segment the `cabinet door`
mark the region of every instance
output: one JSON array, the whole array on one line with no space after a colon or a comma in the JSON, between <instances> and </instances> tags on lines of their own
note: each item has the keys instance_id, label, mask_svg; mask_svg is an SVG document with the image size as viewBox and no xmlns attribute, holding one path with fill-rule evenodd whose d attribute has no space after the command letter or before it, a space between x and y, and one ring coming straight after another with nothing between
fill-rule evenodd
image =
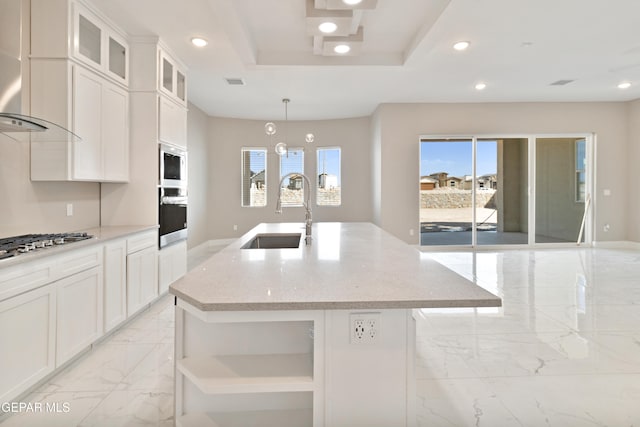
<instances>
[{"instance_id":1,"label":"cabinet door","mask_svg":"<svg viewBox=\"0 0 640 427\"><path fill-rule=\"evenodd\" d=\"M126 240L116 241L105 245L104 260L104 327L105 334L127 318L126 309Z\"/></svg>"},{"instance_id":2,"label":"cabinet door","mask_svg":"<svg viewBox=\"0 0 640 427\"><path fill-rule=\"evenodd\" d=\"M161 92L185 107L187 104L187 83L185 71L180 69L177 61L161 49L159 52L159 61L158 65L159 69L159 76L158 87Z\"/></svg>"},{"instance_id":3,"label":"cabinet door","mask_svg":"<svg viewBox=\"0 0 640 427\"><path fill-rule=\"evenodd\" d=\"M114 34L109 34L106 36L107 42L107 70L109 75L114 78L121 81L126 84L128 83L128 66L129 50L126 41Z\"/></svg>"},{"instance_id":4,"label":"cabinet door","mask_svg":"<svg viewBox=\"0 0 640 427\"><path fill-rule=\"evenodd\" d=\"M159 140L186 148L187 142L187 110L173 101L162 96L159 96Z\"/></svg>"},{"instance_id":5,"label":"cabinet door","mask_svg":"<svg viewBox=\"0 0 640 427\"><path fill-rule=\"evenodd\" d=\"M74 115L74 132L81 137L82 141L74 142L72 173L73 178L77 180L101 180L103 175L101 142L102 116L101 102L102 98L102 79L93 73L79 66L74 66L74 101L73 105Z\"/></svg>"},{"instance_id":6,"label":"cabinet door","mask_svg":"<svg viewBox=\"0 0 640 427\"><path fill-rule=\"evenodd\" d=\"M56 366L60 366L92 343L102 335L103 325L103 286L102 265L68 277L57 282L57 333Z\"/></svg>"},{"instance_id":7,"label":"cabinet door","mask_svg":"<svg viewBox=\"0 0 640 427\"><path fill-rule=\"evenodd\" d=\"M186 274L187 268L187 245L185 240L163 249L159 253L159 293L161 294L167 291L171 284Z\"/></svg>"},{"instance_id":8,"label":"cabinet door","mask_svg":"<svg viewBox=\"0 0 640 427\"><path fill-rule=\"evenodd\" d=\"M157 249L154 247L150 247L131 254L127 255L127 315L130 316L139 310L154 299L158 294L158 266Z\"/></svg>"},{"instance_id":9,"label":"cabinet door","mask_svg":"<svg viewBox=\"0 0 640 427\"><path fill-rule=\"evenodd\" d=\"M117 181L121 182L129 180L129 137L128 114L128 92L113 84L105 81L103 84L101 109L102 109L102 130L101 135L102 151L104 174L103 181Z\"/></svg>"},{"instance_id":10,"label":"cabinet door","mask_svg":"<svg viewBox=\"0 0 640 427\"><path fill-rule=\"evenodd\" d=\"M55 364L55 333L56 327L55 288L51 286L45 286L7 300L0 303L0 336L2 340L0 347L0 364L2 371L0 378L0 402L6 402L10 401L53 371Z\"/></svg>"},{"instance_id":11,"label":"cabinet door","mask_svg":"<svg viewBox=\"0 0 640 427\"><path fill-rule=\"evenodd\" d=\"M94 16L86 10L77 4L74 4L74 26L75 32L73 53L76 58L98 68L102 68L103 62L103 29Z\"/></svg>"}]
</instances>

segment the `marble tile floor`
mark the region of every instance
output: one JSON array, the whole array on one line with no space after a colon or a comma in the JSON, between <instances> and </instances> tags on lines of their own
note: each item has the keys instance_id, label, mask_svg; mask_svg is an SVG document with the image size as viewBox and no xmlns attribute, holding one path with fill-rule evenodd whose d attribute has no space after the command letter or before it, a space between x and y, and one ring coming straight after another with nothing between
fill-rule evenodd
<instances>
[{"instance_id":1,"label":"marble tile floor","mask_svg":"<svg viewBox=\"0 0 640 427\"><path fill-rule=\"evenodd\" d=\"M640 332L640 251L618 249L545 249L480 252L422 253L422 257L433 258L503 298L503 307L479 309L433 309L416 311L417 327L417 426L640 426ZM148 310L29 396L32 401L70 403L70 411L54 414L21 414L8 418L0 427L31 426L173 426L173 305L170 297L164 297Z\"/></svg>"},{"instance_id":2,"label":"marble tile floor","mask_svg":"<svg viewBox=\"0 0 640 427\"><path fill-rule=\"evenodd\" d=\"M433 258L503 298L503 308L420 310L417 322L418 426L640 426L640 328L640 252L628 250L594 249L550 249L534 251L522 250L484 252L430 253L422 256Z\"/></svg>"}]
</instances>

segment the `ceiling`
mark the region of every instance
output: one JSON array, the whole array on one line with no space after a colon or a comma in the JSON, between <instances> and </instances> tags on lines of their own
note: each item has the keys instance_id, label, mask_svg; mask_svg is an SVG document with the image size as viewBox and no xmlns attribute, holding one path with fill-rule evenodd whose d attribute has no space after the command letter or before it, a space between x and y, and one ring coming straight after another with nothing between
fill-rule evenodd
<instances>
[{"instance_id":1,"label":"ceiling","mask_svg":"<svg viewBox=\"0 0 640 427\"><path fill-rule=\"evenodd\" d=\"M368 116L382 103L532 102L591 101L626 101L640 98L640 0L378 0L376 9L362 11L363 41L358 55L341 57L313 55L313 38L306 33L306 0L95 0L93 4L131 35L157 35L188 67L188 95L191 102L212 116L258 119L279 119L283 115L282 98L290 98L289 120L329 119ZM189 41L194 36L204 37L210 42L205 48L196 48ZM471 41L467 51L455 51L451 45L460 40ZM230 86L224 78L242 78L246 85ZM625 90L616 88L621 81L631 81L631 87ZM488 85L481 92L473 87L481 81ZM551 85L560 80L573 80L566 85Z\"/></svg>"}]
</instances>

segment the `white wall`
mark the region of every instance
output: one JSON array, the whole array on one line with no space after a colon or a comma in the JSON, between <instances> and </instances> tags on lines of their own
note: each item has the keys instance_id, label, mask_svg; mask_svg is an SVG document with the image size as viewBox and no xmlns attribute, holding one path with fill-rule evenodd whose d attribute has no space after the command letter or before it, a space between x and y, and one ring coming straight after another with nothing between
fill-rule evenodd
<instances>
[{"instance_id":1,"label":"white wall","mask_svg":"<svg viewBox=\"0 0 640 427\"><path fill-rule=\"evenodd\" d=\"M99 225L100 199L99 183L87 183L30 182L29 143L17 142L1 134L0 136L0 238L22 234L72 231L88 229ZM73 204L73 216L66 216L66 206L69 203Z\"/></svg>"},{"instance_id":2,"label":"white wall","mask_svg":"<svg viewBox=\"0 0 640 427\"><path fill-rule=\"evenodd\" d=\"M503 103L479 104L381 104L376 111L373 135L380 131L381 184L380 193L373 195L373 200L381 199L379 203L375 203L373 215L378 225L400 238L412 244L418 244L419 205L418 192L419 161L419 135L477 135L498 136L530 134L571 134L593 132L597 134L597 179L595 196L596 212L596 240L628 240L626 211L630 187L626 170L627 158L627 103ZM605 198L601 197L604 188L612 190L612 196ZM609 233L602 232L602 225L607 223L611 225ZM636 106L635 118L640 118L640 107ZM413 237L409 235L410 228L416 231Z\"/></svg>"},{"instance_id":3,"label":"white wall","mask_svg":"<svg viewBox=\"0 0 640 427\"><path fill-rule=\"evenodd\" d=\"M279 169L278 158L273 149L276 139L272 143L264 132L264 121L247 120L212 117L209 121L209 130L208 134L209 148L210 185L208 194L210 206L208 214L209 236L213 239L223 239L240 236L260 222L304 222L304 208L285 208L282 215L275 214ZM339 146L342 150L342 205L338 207L316 207L313 193L313 221L371 221L371 173L370 118L355 118L353 119L317 121L288 121L288 146L305 146L305 174L311 178L316 174L316 147ZM267 207L241 208L241 147L268 147L267 186ZM311 144L304 143L304 135L308 132L314 132L315 142ZM284 133L284 123L276 122L280 134ZM238 226L237 232L233 228L234 224Z\"/></svg>"},{"instance_id":4,"label":"white wall","mask_svg":"<svg viewBox=\"0 0 640 427\"><path fill-rule=\"evenodd\" d=\"M187 211L188 219L188 248L193 248L205 242L211 238L208 231L208 221L211 210L208 205L210 197L209 187L210 177L208 164L209 158L209 150L207 137L209 117L194 104L189 104L188 117L188 162L189 202Z\"/></svg>"},{"instance_id":5,"label":"white wall","mask_svg":"<svg viewBox=\"0 0 640 427\"><path fill-rule=\"evenodd\" d=\"M638 167L640 164L640 99L628 103L628 146L627 167L628 173L626 176L629 187L628 200L628 213L627 218L628 240L636 242L640 242L640 188L638 185L638 178L640 171Z\"/></svg>"}]
</instances>

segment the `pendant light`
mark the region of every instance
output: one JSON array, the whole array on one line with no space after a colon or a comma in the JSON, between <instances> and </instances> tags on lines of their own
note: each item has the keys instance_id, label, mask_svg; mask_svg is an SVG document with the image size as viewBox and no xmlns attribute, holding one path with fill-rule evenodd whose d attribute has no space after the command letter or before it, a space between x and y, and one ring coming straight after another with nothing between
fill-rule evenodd
<instances>
[{"instance_id":1,"label":"pendant light","mask_svg":"<svg viewBox=\"0 0 640 427\"><path fill-rule=\"evenodd\" d=\"M288 147L287 143L288 129L288 104L291 100L288 98L283 98L282 101L284 105L285 113L285 125L283 141L276 143L274 147L274 151L280 156L288 155ZM264 127L266 135L272 140L274 135L277 133L277 127L275 123L271 122L267 122ZM314 142L315 138L314 133L307 133L305 136L305 142L310 143Z\"/></svg>"}]
</instances>

